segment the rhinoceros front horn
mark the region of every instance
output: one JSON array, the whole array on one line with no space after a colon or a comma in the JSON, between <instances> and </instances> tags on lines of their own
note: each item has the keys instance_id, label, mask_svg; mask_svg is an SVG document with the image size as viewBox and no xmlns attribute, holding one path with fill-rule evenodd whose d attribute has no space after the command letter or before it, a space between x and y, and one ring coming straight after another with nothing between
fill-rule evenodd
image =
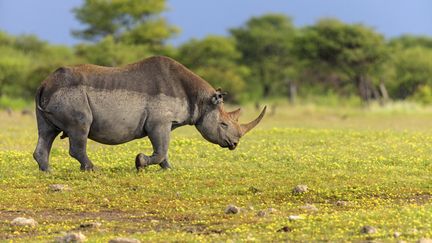
<instances>
[{"instance_id":1,"label":"rhinoceros front horn","mask_svg":"<svg viewBox=\"0 0 432 243\"><path fill-rule=\"evenodd\" d=\"M244 135L256 126L262 119L265 114L266 110L266 106L265 106L260 115L254 120L249 123L240 125L241 133L242 137Z\"/></svg>"}]
</instances>

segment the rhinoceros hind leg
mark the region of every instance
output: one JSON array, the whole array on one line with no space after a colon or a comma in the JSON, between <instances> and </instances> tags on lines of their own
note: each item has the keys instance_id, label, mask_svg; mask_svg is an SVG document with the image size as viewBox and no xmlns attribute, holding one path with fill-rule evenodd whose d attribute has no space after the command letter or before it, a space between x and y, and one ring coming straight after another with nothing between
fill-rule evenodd
<instances>
[{"instance_id":1,"label":"rhinoceros hind leg","mask_svg":"<svg viewBox=\"0 0 432 243\"><path fill-rule=\"evenodd\" d=\"M37 111L38 136L38 140L36 148L33 154L34 158L37 162L41 171L49 171L49 156L52 145L55 138L60 132L60 131L46 121L42 116L41 111Z\"/></svg>"},{"instance_id":2,"label":"rhinoceros hind leg","mask_svg":"<svg viewBox=\"0 0 432 243\"><path fill-rule=\"evenodd\" d=\"M81 164L80 169L84 171L88 171L93 170L93 165L89 158L88 158L86 150L87 140L87 133L83 133L71 132L73 133L68 133L69 137L69 141L70 145L69 152L72 157L78 160L80 164Z\"/></svg>"}]
</instances>

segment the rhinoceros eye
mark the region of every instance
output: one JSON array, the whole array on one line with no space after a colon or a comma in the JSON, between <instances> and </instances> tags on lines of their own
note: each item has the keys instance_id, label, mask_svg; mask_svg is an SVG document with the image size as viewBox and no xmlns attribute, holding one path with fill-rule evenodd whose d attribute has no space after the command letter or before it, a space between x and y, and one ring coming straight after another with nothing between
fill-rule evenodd
<instances>
[{"instance_id":1,"label":"rhinoceros eye","mask_svg":"<svg viewBox=\"0 0 432 243\"><path fill-rule=\"evenodd\" d=\"M220 124L222 128L227 129L228 128L228 124L224 122L221 122Z\"/></svg>"}]
</instances>

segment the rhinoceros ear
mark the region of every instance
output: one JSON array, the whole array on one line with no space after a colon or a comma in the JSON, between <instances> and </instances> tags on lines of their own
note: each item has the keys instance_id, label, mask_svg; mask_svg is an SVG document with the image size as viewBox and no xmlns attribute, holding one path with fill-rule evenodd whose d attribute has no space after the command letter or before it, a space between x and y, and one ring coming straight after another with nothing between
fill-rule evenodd
<instances>
[{"instance_id":1,"label":"rhinoceros ear","mask_svg":"<svg viewBox=\"0 0 432 243\"><path fill-rule=\"evenodd\" d=\"M227 92L221 92L223 91L219 88L218 88L215 93L212 97L211 100L214 105L219 105L217 104L223 103L223 96L227 95Z\"/></svg>"}]
</instances>

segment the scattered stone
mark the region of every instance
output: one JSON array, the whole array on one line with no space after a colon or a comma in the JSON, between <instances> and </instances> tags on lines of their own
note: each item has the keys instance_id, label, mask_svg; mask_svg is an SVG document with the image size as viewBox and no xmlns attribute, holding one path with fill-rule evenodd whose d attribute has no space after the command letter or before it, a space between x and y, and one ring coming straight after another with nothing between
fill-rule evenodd
<instances>
[{"instance_id":1,"label":"scattered stone","mask_svg":"<svg viewBox=\"0 0 432 243\"><path fill-rule=\"evenodd\" d=\"M302 194L307 192L308 190L308 186L306 185L298 185L292 190L293 194Z\"/></svg>"},{"instance_id":2,"label":"scattered stone","mask_svg":"<svg viewBox=\"0 0 432 243\"><path fill-rule=\"evenodd\" d=\"M269 214L273 214L274 213L278 211L274 208L268 208L267 211Z\"/></svg>"},{"instance_id":3,"label":"scattered stone","mask_svg":"<svg viewBox=\"0 0 432 243\"><path fill-rule=\"evenodd\" d=\"M11 225L16 226L23 226L36 227L38 223L33 219L31 218L17 217L11 221Z\"/></svg>"},{"instance_id":4,"label":"scattered stone","mask_svg":"<svg viewBox=\"0 0 432 243\"><path fill-rule=\"evenodd\" d=\"M363 227L362 227L360 232L363 234L373 234L377 233L377 229L375 227L371 226L365 226Z\"/></svg>"},{"instance_id":5,"label":"scattered stone","mask_svg":"<svg viewBox=\"0 0 432 243\"><path fill-rule=\"evenodd\" d=\"M119 237L117 238L116 238L109 240L109 243L140 243L141 241L137 239L131 238L125 238Z\"/></svg>"},{"instance_id":6,"label":"scattered stone","mask_svg":"<svg viewBox=\"0 0 432 243\"><path fill-rule=\"evenodd\" d=\"M102 224L99 222L85 222L87 223L82 223L80 226L80 228L96 228L96 229L100 227Z\"/></svg>"},{"instance_id":7,"label":"scattered stone","mask_svg":"<svg viewBox=\"0 0 432 243\"><path fill-rule=\"evenodd\" d=\"M12 116L13 111L9 106L8 108L7 106L6 111L8 115L8 116Z\"/></svg>"},{"instance_id":8,"label":"scattered stone","mask_svg":"<svg viewBox=\"0 0 432 243\"><path fill-rule=\"evenodd\" d=\"M253 193L253 194L257 194L262 192L263 191L253 186L251 186L250 188L249 186L249 191Z\"/></svg>"},{"instance_id":9,"label":"scattered stone","mask_svg":"<svg viewBox=\"0 0 432 243\"><path fill-rule=\"evenodd\" d=\"M291 215L287 218L291 221L301 220L303 218L301 216L297 215Z\"/></svg>"},{"instance_id":10,"label":"scattered stone","mask_svg":"<svg viewBox=\"0 0 432 243\"><path fill-rule=\"evenodd\" d=\"M432 239L426 238L422 238L417 241L419 243L432 243Z\"/></svg>"},{"instance_id":11,"label":"scattered stone","mask_svg":"<svg viewBox=\"0 0 432 243\"><path fill-rule=\"evenodd\" d=\"M287 226L285 226L277 230L277 232L290 232L293 230Z\"/></svg>"},{"instance_id":12,"label":"scattered stone","mask_svg":"<svg viewBox=\"0 0 432 243\"><path fill-rule=\"evenodd\" d=\"M340 207L344 207L348 205L348 202L347 201L339 200L335 203L335 205Z\"/></svg>"},{"instance_id":13,"label":"scattered stone","mask_svg":"<svg viewBox=\"0 0 432 243\"><path fill-rule=\"evenodd\" d=\"M394 238L399 238L401 235L401 233L399 232L394 232L393 235Z\"/></svg>"},{"instance_id":14,"label":"scattered stone","mask_svg":"<svg viewBox=\"0 0 432 243\"><path fill-rule=\"evenodd\" d=\"M33 112L31 110L27 109L23 109L21 112L22 115L24 116L28 115L26 116L33 116Z\"/></svg>"},{"instance_id":15,"label":"scattered stone","mask_svg":"<svg viewBox=\"0 0 432 243\"><path fill-rule=\"evenodd\" d=\"M228 214L238 214L240 212L240 208L234 205L228 205L226 209L225 208L225 213Z\"/></svg>"},{"instance_id":16,"label":"scattered stone","mask_svg":"<svg viewBox=\"0 0 432 243\"><path fill-rule=\"evenodd\" d=\"M265 210L260 210L257 214L258 217L264 217L268 215L268 214L272 214L278 211L274 208L270 208L272 207L268 208Z\"/></svg>"},{"instance_id":17,"label":"scattered stone","mask_svg":"<svg viewBox=\"0 0 432 243\"><path fill-rule=\"evenodd\" d=\"M246 242L257 242L257 240L253 235L249 234L246 239Z\"/></svg>"},{"instance_id":18,"label":"scattered stone","mask_svg":"<svg viewBox=\"0 0 432 243\"><path fill-rule=\"evenodd\" d=\"M61 184L60 184L51 184L53 185L49 185L49 190L53 192L59 192L68 191L72 189L67 185Z\"/></svg>"},{"instance_id":19,"label":"scattered stone","mask_svg":"<svg viewBox=\"0 0 432 243\"><path fill-rule=\"evenodd\" d=\"M73 232L69 233L64 235L65 236L59 237L57 238L55 242L60 243L78 242L83 242L87 240L87 238L80 232Z\"/></svg>"},{"instance_id":20,"label":"scattered stone","mask_svg":"<svg viewBox=\"0 0 432 243\"><path fill-rule=\"evenodd\" d=\"M184 230L185 232L190 233L197 233L198 231L197 227L186 227Z\"/></svg>"},{"instance_id":21,"label":"scattered stone","mask_svg":"<svg viewBox=\"0 0 432 243\"><path fill-rule=\"evenodd\" d=\"M315 205L311 204L306 204L303 206L301 206L301 209L305 211L314 212L318 211L318 209Z\"/></svg>"},{"instance_id":22,"label":"scattered stone","mask_svg":"<svg viewBox=\"0 0 432 243\"><path fill-rule=\"evenodd\" d=\"M258 217L263 217L267 216L267 212L265 211L260 210L257 214Z\"/></svg>"}]
</instances>

